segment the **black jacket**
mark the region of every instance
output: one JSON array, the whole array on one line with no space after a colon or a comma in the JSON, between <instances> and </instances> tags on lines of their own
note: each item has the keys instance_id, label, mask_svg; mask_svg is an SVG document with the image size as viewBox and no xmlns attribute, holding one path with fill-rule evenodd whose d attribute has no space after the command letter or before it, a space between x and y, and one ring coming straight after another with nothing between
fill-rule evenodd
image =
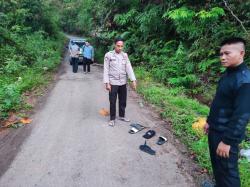
<instances>
[{"instance_id":1,"label":"black jacket","mask_svg":"<svg viewBox=\"0 0 250 187\"><path fill-rule=\"evenodd\" d=\"M221 132L223 137L222 140L224 143L229 145L238 144L244 139L246 126L250 117L250 71L244 62L238 66L234 68L227 68L227 69L219 81L215 96L211 106L209 115L207 121L209 125L209 130L214 131Z\"/></svg>"}]
</instances>

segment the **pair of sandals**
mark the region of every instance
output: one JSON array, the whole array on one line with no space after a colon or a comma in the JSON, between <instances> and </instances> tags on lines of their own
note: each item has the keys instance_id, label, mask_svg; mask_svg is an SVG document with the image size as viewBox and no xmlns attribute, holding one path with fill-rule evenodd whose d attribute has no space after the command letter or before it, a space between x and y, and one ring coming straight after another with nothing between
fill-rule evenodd
<instances>
[{"instance_id":1,"label":"pair of sandals","mask_svg":"<svg viewBox=\"0 0 250 187\"><path fill-rule=\"evenodd\" d=\"M130 126L132 127L129 131L130 134L134 134L146 128L146 127L143 126L137 123L132 123ZM154 135L155 137L156 132L154 130L150 130L146 132L143 136L145 139L149 139L153 137ZM155 142L159 145L160 145L164 144L167 140L167 138L163 136L159 136L159 138L157 142Z\"/></svg>"},{"instance_id":2,"label":"pair of sandals","mask_svg":"<svg viewBox=\"0 0 250 187\"><path fill-rule=\"evenodd\" d=\"M146 144L146 139L144 145L140 145L139 149L142 151L147 153L151 155L155 155L156 153L156 151L154 150ZM154 136L155 135L155 131L151 130L150 130L144 134L143 137L147 139L148 139ZM164 144L167 140L168 139L162 136L160 136L157 142L158 145L160 145Z\"/></svg>"},{"instance_id":3,"label":"pair of sandals","mask_svg":"<svg viewBox=\"0 0 250 187\"><path fill-rule=\"evenodd\" d=\"M155 137L156 132L154 130L150 130L146 132L143 136L145 139L149 139L153 137L154 135ZM158 140L157 140L156 144L160 145L164 144L167 140L167 138L163 136L159 136Z\"/></svg>"}]
</instances>

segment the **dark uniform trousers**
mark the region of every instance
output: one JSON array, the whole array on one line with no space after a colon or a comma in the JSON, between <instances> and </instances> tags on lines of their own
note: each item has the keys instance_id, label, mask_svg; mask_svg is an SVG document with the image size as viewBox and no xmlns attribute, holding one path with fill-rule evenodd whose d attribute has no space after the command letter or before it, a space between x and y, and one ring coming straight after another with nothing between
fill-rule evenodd
<instances>
[{"instance_id":1,"label":"dark uniform trousers","mask_svg":"<svg viewBox=\"0 0 250 187\"><path fill-rule=\"evenodd\" d=\"M77 73L78 69L78 58L76 57L72 57L72 68L74 73Z\"/></svg>"},{"instance_id":2,"label":"dark uniform trousers","mask_svg":"<svg viewBox=\"0 0 250 187\"><path fill-rule=\"evenodd\" d=\"M230 154L229 158L224 158L217 155L216 152L218 145L222 140L222 138L223 134L219 132L213 131L209 131L208 137L208 141L209 145L210 155L213 171L216 182L216 187L240 187L240 180L237 161L238 163L238 158L239 150L238 145L235 145L231 146L230 150Z\"/></svg>"},{"instance_id":3,"label":"dark uniform trousers","mask_svg":"<svg viewBox=\"0 0 250 187\"><path fill-rule=\"evenodd\" d=\"M92 64L92 60L84 57L83 60L83 71L86 72L86 65L87 67L87 71L90 72L90 64Z\"/></svg>"},{"instance_id":4,"label":"dark uniform trousers","mask_svg":"<svg viewBox=\"0 0 250 187\"><path fill-rule=\"evenodd\" d=\"M119 104L119 116L121 117L125 117L125 112L127 97L127 86L126 84L124 85L120 85L122 86L116 85L111 85L111 92L109 92L110 110L110 120L115 120L116 116L116 104L117 96L118 94Z\"/></svg>"}]
</instances>

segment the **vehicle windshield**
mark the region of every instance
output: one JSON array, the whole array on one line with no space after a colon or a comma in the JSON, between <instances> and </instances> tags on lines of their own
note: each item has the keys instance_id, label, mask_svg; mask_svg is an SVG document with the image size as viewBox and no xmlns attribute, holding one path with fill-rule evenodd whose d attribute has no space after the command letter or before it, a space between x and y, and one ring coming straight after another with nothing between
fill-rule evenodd
<instances>
[{"instance_id":1,"label":"vehicle windshield","mask_svg":"<svg viewBox=\"0 0 250 187\"><path fill-rule=\"evenodd\" d=\"M74 42L80 47L82 47L85 43L86 42Z\"/></svg>"},{"instance_id":2,"label":"vehicle windshield","mask_svg":"<svg viewBox=\"0 0 250 187\"><path fill-rule=\"evenodd\" d=\"M85 45L85 41L81 40L82 41L78 40L75 40L71 41L72 46L74 44L75 44L79 46L79 47L83 47L81 46Z\"/></svg>"}]
</instances>

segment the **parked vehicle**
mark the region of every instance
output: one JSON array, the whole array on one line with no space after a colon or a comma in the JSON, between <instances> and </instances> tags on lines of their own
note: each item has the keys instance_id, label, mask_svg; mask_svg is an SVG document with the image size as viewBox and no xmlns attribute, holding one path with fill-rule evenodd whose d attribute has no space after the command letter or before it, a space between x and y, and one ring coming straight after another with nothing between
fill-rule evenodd
<instances>
[{"instance_id":1,"label":"parked vehicle","mask_svg":"<svg viewBox=\"0 0 250 187\"><path fill-rule=\"evenodd\" d=\"M78 65L82 65L83 63L83 53L82 48L85 44L86 40L84 39L70 39L68 46L68 48L70 52L71 55L72 45L74 44L78 45L79 49L78 58L77 56L78 60ZM70 59L69 60L71 66L72 64L72 57L70 54Z\"/></svg>"}]
</instances>

